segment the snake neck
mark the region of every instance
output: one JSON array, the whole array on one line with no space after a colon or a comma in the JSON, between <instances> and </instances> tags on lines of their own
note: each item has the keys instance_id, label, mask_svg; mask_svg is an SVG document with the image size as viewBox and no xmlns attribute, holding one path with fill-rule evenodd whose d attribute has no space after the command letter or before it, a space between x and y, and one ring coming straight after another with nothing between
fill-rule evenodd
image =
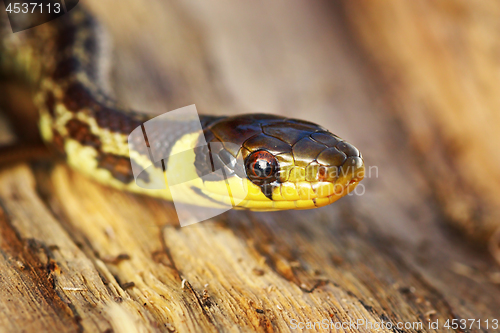
<instances>
[{"instance_id":1,"label":"snake neck","mask_svg":"<svg viewBox=\"0 0 500 333\"><path fill-rule=\"evenodd\" d=\"M117 118L117 114L121 114L119 127L104 123L102 125L112 130L120 130L127 133L149 117L142 113L134 111L120 105L112 98L109 80L110 57L109 42L106 32L96 20L83 8L78 7L67 14L54 20L36 27L17 33L12 33L5 19L0 22L0 71L5 75L25 79L36 95L35 101L41 112L49 113L53 117L59 116L51 106L60 103L64 105L67 110L73 113L84 113L94 118L98 115L104 119L108 117Z\"/></svg>"},{"instance_id":2,"label":"snake neck","mask_svg":"<svg viewBox=\"0 0 500 333\"><path fill-rule=\"evenodd\" d=\"M135 186L132 165L149 163L148 151L134 151L135 160L131 159L128 135L152 117L145 114L122 106L110 96L109 72L110 64L110 42L106 32L90 13L79 6L66 14L52 21L18 33L12 33L5 14L0 17L0 77L22 79L33 91L34 103L39 112L39 126L42 137L47 144L65 157L70 166L108 185L134 191L139 191ZM162 147L167 155L179 138L159 128L150 135L167 138L162 141ZM221 118L220 117L200 116L202 129Z\"/></svg>"}]
</instances>

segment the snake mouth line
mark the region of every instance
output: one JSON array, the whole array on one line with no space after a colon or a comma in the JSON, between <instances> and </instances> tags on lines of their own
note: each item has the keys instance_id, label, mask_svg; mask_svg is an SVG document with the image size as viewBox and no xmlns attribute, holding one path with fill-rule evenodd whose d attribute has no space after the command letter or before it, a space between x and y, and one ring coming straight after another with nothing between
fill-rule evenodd
<instances>
[{"instance_id":1,"label":"snake mouth line","mask_svg":"<svg viewBox=\"0 0 500 333\"><path fill-rule=\"evenodd\" d=\"M346 186L347 187L351 186L349 185L360 183L361 179L354 179L350 181L349 182Z\"/></svg>"},{"instance_id":2,"label":"snake mouth line","mask_svg":"<svg viewBox=\"0 0 500 333\"><path fill-rule=\"evenodd\" d=\"M349 194L354 188L362 180L358 179L352 179L342 187L341 191L335 192L325 197L329 198L335 196L339 197L343 197L345 195Z\"/></svg>"}]
</instances>

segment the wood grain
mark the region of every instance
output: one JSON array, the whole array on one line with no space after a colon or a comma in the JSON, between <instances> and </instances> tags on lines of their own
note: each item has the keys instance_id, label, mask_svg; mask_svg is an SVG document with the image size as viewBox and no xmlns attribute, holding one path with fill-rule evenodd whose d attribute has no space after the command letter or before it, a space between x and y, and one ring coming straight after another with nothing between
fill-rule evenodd
<instances>
[{"instance_id":1,"label":"wood grain","mask_svg":"<svg viewBox=\"0 0 500 333\"><path fill-rule=\"evenodd\" d=\"M340 323L361 319L372 322L421 322L423 328L380 331L415 332L446 331L442 325L448 319L500 319L499 268L485 252L477 249L448 226L447 203L435 194L436 185L413 142L414 135L392 106L395 99L409 108L405 103L406 90L392 90L394 100L387 95L386 79L377 75L359 46L367 44L368 32L353 39L363 17L376 16L367 9L354 13L356 6L336 7L327 2L269 2L261 0L249 2L155 1L122 0L119 7L109 2L90 0L86 3L108 27L114 39L113 76L117 98L130 105L156 114L195 102L201 113L270 112L316 121L355 144L363 153L369 172L362 195L349 196L330 206L314 210L265 213L231 211L203 223L180 228L172 204L113 190L99 185L68 169L61 161L48 160L5 167L0 171L1 275L0 325L7 331L68 331L135 332L292 331L292 321L317 322L325 319ZM394 30L390 34L374 28L372 34L389 39L404 38L405 30ZM428 322L440 320L439 330L429 329ZM348 328L340 331L374 331L366 328ZM415 55L413 67L417 68L423 57ZM397 54L397 47L385 51L387 56ZM439 168L445 167L443 160L436 160ZM432 15L440 16L438 7Z\"/></svg>"}]
</instances>

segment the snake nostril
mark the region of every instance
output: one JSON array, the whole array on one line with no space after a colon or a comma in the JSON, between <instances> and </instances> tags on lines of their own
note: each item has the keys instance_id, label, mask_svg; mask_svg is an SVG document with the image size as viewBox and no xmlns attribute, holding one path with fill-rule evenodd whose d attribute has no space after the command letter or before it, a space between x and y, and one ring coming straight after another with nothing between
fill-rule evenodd
<instances>
[{"instance_id":1,"label":"snake nostril","mask_svg":"<svg viewBox=\"0 0 500 333\"><path fill-rule=\"evenodd\" d=\"M346 154L348 157L355 156L355 157L360 156L360 153L358 149L351 144L345 141L340 141L336 146L336 148Z\"/></svg>"},{"instance_id":2,"label":"snake nostril","mask_svg":"<svg viewBox=\"0 0 500 333\"><path fill-rule=\"evenodd\" d=\"M359 157L355 156L357 157L348 157L347 159L340 168L340 177L345 178L349 176L350 176L350 178L356 181L359 181L364 178L364 173L365 171L364 164L363 160Z\"/></svg>"}]
</instances>

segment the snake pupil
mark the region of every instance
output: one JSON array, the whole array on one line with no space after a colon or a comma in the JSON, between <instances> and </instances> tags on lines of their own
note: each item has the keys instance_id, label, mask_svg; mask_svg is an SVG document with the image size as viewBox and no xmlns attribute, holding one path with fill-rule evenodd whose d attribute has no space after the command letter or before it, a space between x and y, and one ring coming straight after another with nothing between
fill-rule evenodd
<instances>
[{"instance_id":1,"label":"snake pupil","mask_svg":"<svg viewBox=\"0 0 500 333\"><path fill-rule=\"evenodd\" d=\"M260 150L262 151L257 151L248 156L246 162L246 169L247 177L255 184L260 186L265 183L270 183L276 180L278 165L276 158L272 154L264 150Z\"/></svg>"},{"instance_id":2,"label":"snake pupil","mask_svg":"<svg viewBox=\"0 0 500 333\"><path fill-rule=\"evenodd\" d=\"M266 160L258 160L254 165L254 166L253 170L256 176L260 178L265 178L269 176L272 170L272 167L270 163Z\"/></svg>"}]
</instances>

